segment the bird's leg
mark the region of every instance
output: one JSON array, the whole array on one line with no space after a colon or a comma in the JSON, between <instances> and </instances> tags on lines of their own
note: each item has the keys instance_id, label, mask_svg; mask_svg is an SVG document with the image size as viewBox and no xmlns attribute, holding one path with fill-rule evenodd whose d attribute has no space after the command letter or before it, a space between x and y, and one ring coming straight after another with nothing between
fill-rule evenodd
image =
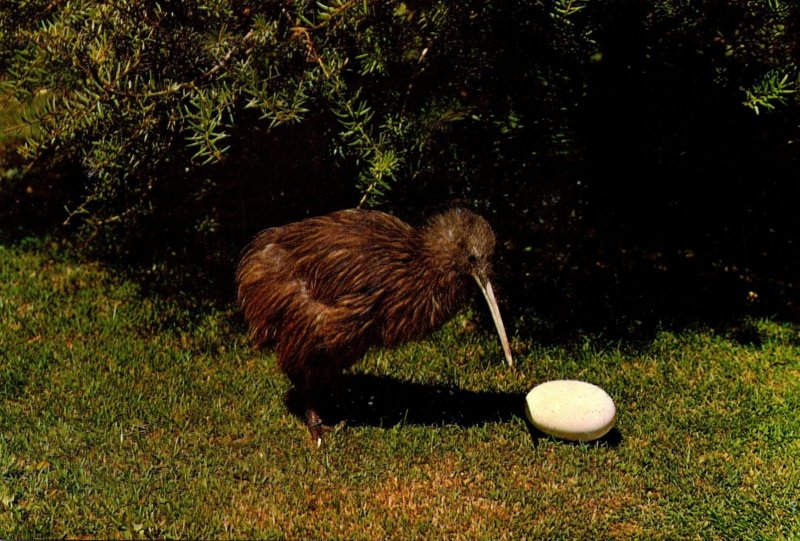
<instances>
[{"instance_id":1,"label":"bird's leg","mask_svg":"<svg viewBox=\"0 0 800 541\"><path fill-rule=\"evenodd\" d=\"M335 386L336 373L340 374L340 370L334 369L327 363L315 358L312 362L305 362L296 369L285 370L293 384L296 395L300 402L298 406L302 409L303 416L313 442L318 448L322 443L324 433L330 431L329 427L325 425L321 413L328 410L330 395L330 389Z\"/></svg>"},{"instance_id":2,"label":"bird's leg","mask_svg":"<svg viewBox=\"0 0 800 541\"><path fill-rule=\"evenodd\" d=\"M305 422L313 442L318 447L321 445L323 436L327 429L319 412L320 400L322 397L322 391L316 383L318 378L316 372L306 372L295 377L290 377L298 393L301 403Z\"/></svg>"},{"instance_id":3,"label":"bird's leg","mask_svg":"<svg viewBox=\"0 0 800 541\"><path fill-rule=\"evenodd\" d=\"M319 400L317 387L314 383L316 374L307 370L304 365L290 365L287 370L285 367L284 370L293 385L293 390L300 403L294 403L301 408L304 420L311 436L313 443L320 447L322 441L322 437L325 430L324 424L318 408ZM287 395L287 400L291 400L290 395Z\"/></svg>"},{"instance_id":4,"label":"bird's leg","mask_svg":"<svg viewBox=\"0 0 800 541\"><path fill-rule=\"evenodd\" d=\"M322 443L322 438L326 428L323 423L322 419L318 413L315 393L313 389L306 386L300 392L306 424L313 442L318 448Z\"/></svg>"}]
</instances>

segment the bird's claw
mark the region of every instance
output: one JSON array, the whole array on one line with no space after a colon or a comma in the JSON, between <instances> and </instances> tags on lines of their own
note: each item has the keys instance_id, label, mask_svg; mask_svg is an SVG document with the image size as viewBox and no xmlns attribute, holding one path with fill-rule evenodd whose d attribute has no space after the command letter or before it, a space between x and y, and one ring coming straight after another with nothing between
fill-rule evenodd
<instances>
[{"instance_id":1,"label":"bird's claw","mask_svg":"<svg viewBox=\"0 0 800 541\"><path fill-rule=\"evenodd\" d=\"M305 416L306 418L306 423L313 443L319 448L322 444L323 437L324 433L329 431L330 429L324 425L323 421L316 409L310 406L306 406Z\"/></svg>"},{"instance_id":2,"label":"bird's claw","mask_svg":"<svg viewBox=\"0 0 800 541\"><path fill-rule=\"evenodd\" d=\"M312 424L308 424L309 431L313 444L318 448L322 446L323 436L325 433L330 431L330 428L324 425L321 420Z\"/></svg>"}]
</instances>

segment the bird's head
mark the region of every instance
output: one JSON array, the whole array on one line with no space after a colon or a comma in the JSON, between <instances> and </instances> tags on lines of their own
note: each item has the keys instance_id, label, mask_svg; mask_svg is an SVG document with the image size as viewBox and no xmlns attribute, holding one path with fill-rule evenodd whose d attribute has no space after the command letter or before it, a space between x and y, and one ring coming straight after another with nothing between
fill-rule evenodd
<instances>
[{"instance_id":1,"label":"bird's head","mask_svg":"<svg viewBox=\"0 0 800 541\"><path fill-rule=\"evenodd\" d=\"M494 233L486 220L473 212L462 209L453 209L433 217L425 229L425 237L427 246L438 267L464 277L475 275L487 279L491 273L491 262L494 251L495 241Z\"/></svg>"},{"instance_id":2,"label":"bird's head","mask_svg":"<svg viewBox=\"0 0 800 541\"><path fill-rule=\"evenodd\" d=\"M508 365L512 366L513 362L507 337L490 281L495 243L495 235L490 225L483 217L464 209L453 209L433 217L425 228L423 235L426 247L433 264L459 280L467 280L471 277L476 281L489 305L490 311L500 337Z\"/></svg>"}]
</instances>

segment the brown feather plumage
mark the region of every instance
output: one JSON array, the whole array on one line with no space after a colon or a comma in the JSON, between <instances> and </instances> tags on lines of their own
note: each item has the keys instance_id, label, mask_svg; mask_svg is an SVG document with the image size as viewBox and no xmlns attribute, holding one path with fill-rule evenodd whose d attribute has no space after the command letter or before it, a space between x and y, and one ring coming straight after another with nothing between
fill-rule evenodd
<instances>
[{"instance_id":1,"label":"brown feather plumage","mask_svg":"<svg viewBox=\"0 0 800 541\"><path fill-rule=\"evenodd\" d=\"M256 237L246 250L237 270L238 296L254 342L259 346L274 346L280 367L299 388L308 390L322 386L335 374L355 363L373 346L391 347L407 341L421 338L444 323L462 304L470 274L488 277L495 239L491 228L483 218L469 211L457 209L436 216L421 228L414 228L395 217L382 212L351 209L266 230Z\"/></svg>"}]
</instances>

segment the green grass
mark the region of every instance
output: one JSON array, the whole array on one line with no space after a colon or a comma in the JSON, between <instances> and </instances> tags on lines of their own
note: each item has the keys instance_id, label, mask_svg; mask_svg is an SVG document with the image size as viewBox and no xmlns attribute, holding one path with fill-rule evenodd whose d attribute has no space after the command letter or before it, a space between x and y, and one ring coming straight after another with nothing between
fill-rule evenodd
<instances>
[{"instance_id":1,"label":"green grass","mask_svg":"<svg viewBox=\"0 0 800 541\"><path fill-rule=\"evenodd\" d=\"M571 346L543 347L516 338L518 371L505 368L496 338L476 331L466 315L455 320L427 341L369 355L356 370L376 386L374 402L389 388L403 405L402 394L422 393L422 404L403 414L384 404L386 416L366 414L332 432L321 450L311 446L305 429L283 406L287 383L275 367L272 355L253 352L233 311L195 309L144 295L137 286L94 264L71 259L61 248L41 244L0 248L0 537L184 538L451 539L559 538L570 539L800 539L800 328L767 320L752 321L756 344L743 344L714 331L663 332L646 345L611 345L588 339ZM618 436L599 444L572 444L532 435L521 418L492 408L494 396L499 410L540 381L566 377L588 380L606 388L618 405ZM448 409L448 395L460 402L437 420L436 408ZM371 409L361 401L354 411Z\"/></svg>"}]
</instances>

